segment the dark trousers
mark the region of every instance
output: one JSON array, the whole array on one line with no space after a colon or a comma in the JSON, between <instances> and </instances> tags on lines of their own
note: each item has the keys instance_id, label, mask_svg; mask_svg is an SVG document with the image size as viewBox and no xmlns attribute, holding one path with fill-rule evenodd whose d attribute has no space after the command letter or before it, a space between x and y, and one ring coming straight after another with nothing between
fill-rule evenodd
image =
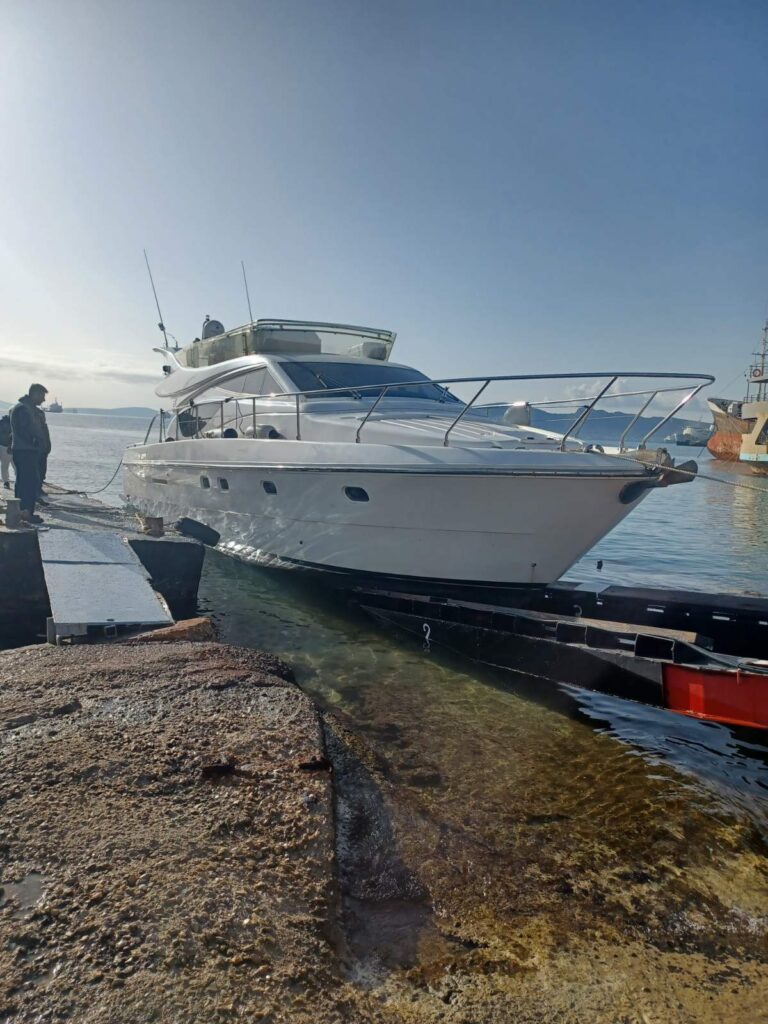
<instances>
[{"instance_id":1,"label":"dark trousers","mask_svg":"<svg viewBox=\"0 0 768 1024\"><path fill-rule=\"evenodd\" d=\"M39 456L39 486L41 491L47 475L47 470L48 454L46 453Z\"/></svg>"},{"instance_id":2,"label":"dark trousers","mask_svg":"<svg viewBox=\"0 0 768 1024\"><path fill-rule=\"evenodd\" d=\"M40 485L39 471L40 467L40 454L36 451L13 451L13 457L16 474L15 485L15 496L20 499L20 507L23 512L34 513L36 500L38 496Z\"/></svg>"}]
</instances>

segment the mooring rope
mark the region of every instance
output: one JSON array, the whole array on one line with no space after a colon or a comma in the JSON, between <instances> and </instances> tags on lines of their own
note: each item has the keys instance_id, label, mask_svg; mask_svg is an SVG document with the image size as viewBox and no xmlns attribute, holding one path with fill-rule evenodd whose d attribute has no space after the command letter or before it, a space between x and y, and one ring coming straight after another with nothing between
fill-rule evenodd
<instances>
[{"instance_id":1,"label":"mooring rope","mask_svg":"<svg viewBox=\"0 0 768 1024\"><path fill-rule=\"evenodd\" d=\"M611 457L619 460L628 461L659 470L670 470L676 473L688 476L692 479L700 479L715 482L736 488L745 489L768 495L768 487L757 485L744 480L730 480L697 471L681 469L676 466L655 462L651 462L638 458L633 458L630 454L615 455L611 453L606 453Z\"/></svg>"},{"instance_id":2,"label":"mooring rope","mask_svg":"<svg viewBox=\"0 0 768 1024\"><path fill-rule=\"evenodd\" d=\"M89 496L102 493L109 488L117 476L123 464L123 458L121 458L112 476L106 485L97 490L75 489L63 489L57 493L64 495L82 495Z\"/></svg>"}]
</instances>

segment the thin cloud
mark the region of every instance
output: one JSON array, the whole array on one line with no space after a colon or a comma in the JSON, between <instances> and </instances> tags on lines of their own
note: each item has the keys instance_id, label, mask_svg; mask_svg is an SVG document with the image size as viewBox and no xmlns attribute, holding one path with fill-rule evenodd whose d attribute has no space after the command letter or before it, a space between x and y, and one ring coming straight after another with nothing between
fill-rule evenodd
<instances>
[{"instance_id":1,"label":"thin cloud","mask_svg":"<svg viewBox=\"0 0 768 1024\"><path fill-rule=\"evenodd\" d=\"M143 385L157 383L160 375L123 369L105 364L97 364L93 366L71 364L41 360L32 360L11 356L4 356L0 364L5 370L28 374L35 377L57 380L108 379L114 382Z\"/></svg>"}]
</instances>

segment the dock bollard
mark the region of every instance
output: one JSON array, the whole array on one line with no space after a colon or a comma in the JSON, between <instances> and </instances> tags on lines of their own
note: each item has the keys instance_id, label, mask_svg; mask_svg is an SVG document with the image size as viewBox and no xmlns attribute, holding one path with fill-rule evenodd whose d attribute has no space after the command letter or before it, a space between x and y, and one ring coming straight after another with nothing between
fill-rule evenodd
<instances>
[{"instance_id":1,"label":"dock bollard","mask_svg":"<svg viewBox=\"0 0 768 1024\"><path fill-rule=\"evenodd\" d=\"M6 513L5 524L8 529L18 529L21 521L20 512L20 499L14 498L6 498Z\"/></svg>"}]
</instances>

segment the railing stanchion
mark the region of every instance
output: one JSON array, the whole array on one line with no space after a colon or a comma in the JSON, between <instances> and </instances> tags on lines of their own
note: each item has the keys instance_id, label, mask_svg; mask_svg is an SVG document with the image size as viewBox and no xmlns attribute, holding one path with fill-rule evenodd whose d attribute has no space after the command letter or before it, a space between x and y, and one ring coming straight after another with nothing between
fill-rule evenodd
<instances>
[{"instance_id":1,"label":"railing stanchion","mask_svg":"<svg viewBox=\"0 0 768 1024\"><path fill-rule=\"evenodd\" d=\"M255 403L256 401L255 396L252 400L252 435L254 439L256 436L256 407Z\"/></svg>"},{"instance_id":2,"label":"railing stanchion","mask_svg":"<svg viewBox=\"0 0 768 1024\"><path fill-rule=\"evenodd\" d=\"M446 430L443 441L443 446L448 446L448 439L450 434L453 429L464 416L474 403L484 391L491 381L489 377L475 394L468 404L465 404L461 412L453 421Z\"/></svg>"},{"instance_id":3,"label":"railing stanchion","mask_svg":"<svg viewBox=\"0 0 768 1024\"><path fill-rule=\"evenodd\" d=\"M157 419L157 413L155 413L152 418L147 428L144 439L143 444L147 444L148 440L156 419Z\"/></svg>"},{"instance_id":4,"label":"railing stanchion","mask_svg":"<svg viewBox=\"0 0 768 1024\"><path fill-rule=\"evenodd\" d=\"M650 431L643 437L639 443L638 448L643 449L651 436L658 431L682 408L698 394L701 389L707 385L706 382L701 384L687 395L674 407L670 413L666 416Z\"/></svg>"},{"instance_id":5,"label":"railing stanchion","mask_svg":"<svg viewBox=\"0 0 768 1024\"><path fill-rule=\"evenodd\" d=\"M295 397L296 397L296 440L301 440L300 417L300 395L298 392Z\"/></svg>"},{"instance_id":6,"label":"railing stanchion","mask_svg":"<svg viewBox=\"0 0 768 1024\"><path fill-rule=\"evenodd\" d=\"M654 391L651 395L639 410L635 416L628 425L622 434L619 441L619 447L620 453L624 451L625 447L624 443L625 439L635 424L657 396L658 391Z\"/></svg>"},{"instance_id":7,"label":"railing stanchion","mask_svg":"<svg viewBox=\"0 0 768 1024\"><path fill-rule=\"evenodd\" d=\"M360 434L363 427L370 417L380 402L385 396L389 389L389 387L385 386L380 393L358 427L355 436L355 442L360 444Z\"/></svg>"},{"instance_id":8,"label":"railing stanchion","mask_svg":"<svg viewBox=\"0 0 768 1024\"><path fill-rule=\"evenodd\" d=\"M587 406L566 431L561 440L560 450L565 451L566 442L568 437L581 427L594 408L598 401L602 398L618 379L618 376L613 376L609 381Z\"/></svg>"}]
</instances>

